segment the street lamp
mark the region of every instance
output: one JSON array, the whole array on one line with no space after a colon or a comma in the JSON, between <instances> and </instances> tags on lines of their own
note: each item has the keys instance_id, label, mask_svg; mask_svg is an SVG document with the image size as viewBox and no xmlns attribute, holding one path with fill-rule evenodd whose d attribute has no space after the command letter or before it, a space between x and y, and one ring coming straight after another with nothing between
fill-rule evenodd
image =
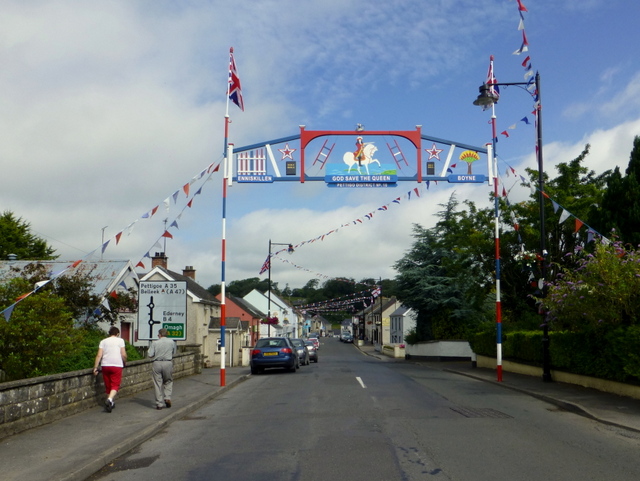
<instances>
[{"instance_id":1,"label":"street lamp","mask_svg":"<svg viewBox=\"0 0 640 481\"><path fill-rule=\"evenodd\" d=\"M269 242L268 263L268 314L267 316L268 322L270 322L271 314L271 264L272 250L272 246L287 246L287 252L291 255L294 251L293 245L289 243L273 243L270 238ZM269 323L268 326L268 335L270 338L270 328L271 324Z\"/></svg>"},{"instance_id":2,"label":"street lamp","mask_svg":"<svg viewBox=\"0 0 640 481\"><path fill-rule=\"evenodd\" d=\"M535 76L535 90L534 97L536 101L535 106L537 113L537 147L536 152L538 167L538 175L540 235L541 275L538 283L538 287L543 298L545 294L545 288L544 284L546 277L546 257L547 253L546 246L544 197L543 143L542 142L542 119L540 79L540 74L537 72ZM479 89L480 94L473 104L487 108L492 106L498 101L498 97L494 92L492 87L499 86L522 86L529 85L529 82L518 82L516 83L493 83L489 85L485 83ZM548 382L552 381L550 371L549 338L547 321L543 319L543 381ZM545 315L541 304L540 305L540 314Z\"/></svg>"}]
</instances>

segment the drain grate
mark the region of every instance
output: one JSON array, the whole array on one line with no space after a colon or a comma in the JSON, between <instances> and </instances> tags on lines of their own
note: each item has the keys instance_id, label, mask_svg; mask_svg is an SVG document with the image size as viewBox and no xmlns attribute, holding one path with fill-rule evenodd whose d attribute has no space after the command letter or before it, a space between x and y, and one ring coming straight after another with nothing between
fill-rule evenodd
<instances>
[{"instance_id":1,"label":"drain grate","mask_svg":"<svg viewBox=\"0 0 640 481\"><path fill-rule=\"evenodd\" d=\"M496 410L489 408L472 408L457 406L449 408L453 411L458 413L465 417L470 418L501 418L505 419L512 418L512 416Z\"/></svg>"}]
</instances>

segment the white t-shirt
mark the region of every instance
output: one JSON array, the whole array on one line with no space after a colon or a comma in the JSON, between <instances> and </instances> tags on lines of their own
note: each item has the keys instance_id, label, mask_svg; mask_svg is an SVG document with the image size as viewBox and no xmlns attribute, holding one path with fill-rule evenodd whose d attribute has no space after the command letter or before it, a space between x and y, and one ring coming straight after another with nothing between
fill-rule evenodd
<instances>
[{"instance_id":1,"label":"white t-shirt","mask_svg":"<svg viewBox=\"0 0 640 481\"><path fill-rule=\"evenodd\" d=\"M102 340L99 345L99 348L103 350L103 355L101 361L101 366L108 366L123 367L123 363L120 348L125 347L125 341L121 338L112 336Z\"/></svg>"}]
</instances>

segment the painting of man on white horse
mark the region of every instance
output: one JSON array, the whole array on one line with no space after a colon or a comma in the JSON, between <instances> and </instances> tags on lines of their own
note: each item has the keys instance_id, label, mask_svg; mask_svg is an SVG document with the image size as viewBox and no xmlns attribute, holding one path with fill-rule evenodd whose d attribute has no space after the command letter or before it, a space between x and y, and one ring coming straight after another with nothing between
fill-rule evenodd
<instances>
[{"instance_id":1,"label":"painting of man on white horse","mask_svg":"<svg viewBox=\"0 0 640 481\"><path fill-rule=\"evenodd\" d=\"M361 141L357 145L358 149L354 152L346 152L343 157L343 161L349 166L347 173L349 173L355 164L357 170L360 175L362 174L360 167L364 164L368 176L369 174L369 164L376 163L381 166L379 160L373 158L374 153L378 150L372 141L365 143Z\"/></svg>"}]
</instances>

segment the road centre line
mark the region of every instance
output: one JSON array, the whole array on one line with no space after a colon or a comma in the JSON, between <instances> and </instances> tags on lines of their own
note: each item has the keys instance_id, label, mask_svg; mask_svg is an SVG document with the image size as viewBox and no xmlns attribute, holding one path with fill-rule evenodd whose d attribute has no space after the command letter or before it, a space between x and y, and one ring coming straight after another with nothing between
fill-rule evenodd
<instances>
[{"instance_id":1,"label":"road centre line","mask_svg":"<svg viewBox=\"0 0 640 481\"><path fill-rule=\"evenodd\" d=\"M360 377L356 377L356 379L362 387L362 388L366 388L366 387L361 378Z\"/></svg>"}]
</instances>

